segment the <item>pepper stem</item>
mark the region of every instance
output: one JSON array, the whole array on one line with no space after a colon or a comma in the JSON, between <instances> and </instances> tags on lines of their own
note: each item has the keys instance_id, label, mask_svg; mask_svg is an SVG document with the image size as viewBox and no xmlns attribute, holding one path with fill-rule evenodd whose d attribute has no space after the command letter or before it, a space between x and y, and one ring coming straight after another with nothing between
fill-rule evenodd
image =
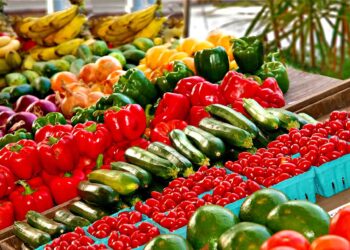
<instances>
[{"instance_id":1,"label":"pepper stem","mask_svg":"<svg viewBox=\"0 0 350 250\"><path fill-rule=\"evenodd\" d=\"M145 111L146 119L147 123L147 127L149 127L150 122L151 122L154 117L154 116L150 114L152 108L152 104L148 104L147 106L146 104Z\"/></svg>"},{"instance_id":2,"label":"pepper stem","mask_svg":"<svg viewBox=\"0 0 350 250\"><path fill-rule=\"evenodd\" d=\"M35 190L31 188L29 184L25 181L24 180L20 180L15 183L20 185L24 188L24 192L21 194L26 195L30 195L34 193L35 191Z\"/></svg>"},{"instance_id":3,"label":"pepper stem","mask_svg":"<svg viewBox=\"0 0 350 250\"><path fill-rule=\"evenodd\" d=\"M12 146L11 145L10 150L12 152L19 152L23 147L23 146L19 144L16 144Z\"/></svg>"},{"instance_id":4,"label":"pepper stem","mask_svg":"<svg viewBox=\"0 0 350 250\"><path fill-rule=\"evenodd\" d=\"M66 174L65 172L63 176L66 177L72 177L72 173L70 172L66 172Z\"/></svg>"},{"instance_id":5,"label":"pepper stem","mask_svg":"<svg viewBox=\"0 0 350 250\"><path fill-rule=\"evenodd\" d=\"M95 169L100 169L103 164L103 160L104 158L103 154L99 154L96 161L96 165Z\"/></svg>"},{"instance_id":6,"label":"pepper stem","mask_svg":"<svg viewBox=\"0 0 350 250\"><path fill-rule=\"evenodd\" d=\"M85 128L86 131L93 133L95 132L97 128L97 124L96 123L92 123L90 126L86 127Z\"/></svg>"},{"instance_id":7,"label":"pepper stem","mask_svg":"<svg viewBox=\"0 0 350 250\"><path fill-rule=\"evenodd\" d=\"M48 136L49 145L53 145L57 143L59 140L60 139L51 136L49 138Z\"/></svg>"}]
</instances>

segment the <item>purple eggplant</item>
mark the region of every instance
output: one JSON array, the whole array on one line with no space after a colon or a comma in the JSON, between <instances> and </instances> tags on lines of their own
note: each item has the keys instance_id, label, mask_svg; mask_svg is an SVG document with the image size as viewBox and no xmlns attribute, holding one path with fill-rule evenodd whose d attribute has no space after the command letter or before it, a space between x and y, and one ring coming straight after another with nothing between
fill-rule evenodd
<instances>
[{"instance_id":1,"label":"purple eggplant","mask_svg":"<svg viewBox=\"0 0 350 250\"><path fill-rule=\"evenodd\" d=\"M5 106L1 106L0 104L0 113L4 111L13 111L12 108Z\"/></svg>"},{"instance_id":2,"label":"purple eggplant","mask_svg":"<svg viewBox=\"0 0 350 250\"><path fill-rule=\"evenodd\" d=\"M33 122L37 119L37 116L35 114L28 112L20 112L11 116L7 119L6 130L9 133L11 133L19 129L23 128L27 130L28 132L32 132L32 126Z\"/></svg>"},{"instance_id":3,"label":"purple eggplant","mask_svg":"<svg viewBox=\"0 0 350 250\"><path fill-rule=\"evenodd\" d=\"M9 117L15 114L15 112L11 110L7 110L9 111L4 111L0 112L0 126L5 125Z\"/></svg>"},{"instance_id":4,"label":"purple eggplant","mask_svg":"<svg viewBox=\"0 0 350 250\"><path fill-rule=\"evenodd\" d=\"M45 100L39 100L35 102L34 102L27 107L26 112L29 112L34 114L38 117L42 117L51 112L58 112L58 109L56 105L49 101Z\"/></svg>"},{"instance_id":5,"label":"purple eggplant","mask_svg":"<svg viewBox=\"0 0 350 250\"><path fill-rule=\"evenodd\" d=\"M25 111L28 107L28 106L34 102L39 101L39 98L35 97L37 96L29 95L25 95L23 96L22 96L15 102L14 107L14 111L17 112Z\"/></svg>"}]
</instances>

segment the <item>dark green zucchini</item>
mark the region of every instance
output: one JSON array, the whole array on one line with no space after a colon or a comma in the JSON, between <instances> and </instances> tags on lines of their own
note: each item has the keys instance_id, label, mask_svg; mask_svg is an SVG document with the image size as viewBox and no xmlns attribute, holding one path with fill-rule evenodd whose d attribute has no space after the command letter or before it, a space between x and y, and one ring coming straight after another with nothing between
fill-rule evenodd
<instances>
[{"instance_id":1,"label":"dark green zucchini","mask_svg":"<svg viewBox=\"0 0 350 250\"><path fill-rule=\"evenodd\" d=\"M51 238L49 234L38 229L34 228L28 224L24 222L19 221L15 221L13 227L13 234L15 235L22 241L29 246L35 248L39 247L51 241Z\"/></svg>"},{"instance_id":2,"label":"dark green zucchini","mask_svg":"<svg viewBox=\"0 0 350 250\"><path fill-rule=\"evenodd\" d=\"M187 126L183 131L193 144L202 152L212 160L216 160L222 158L225 152L225 145L223 141L219 138L199 128L192 126Z\"/></svg>"},{"instance_id":3,"label":"dark green zucchini","mask_svg":"<svg viewBox=\"0 0 350 250\"><path fill-rule=\"evenodd\" d=\"M296 114L296 115L298 119L302 126L303 125L310 124L315 124L319 122L316 120L311 116L305 113L298 113L300 114Z\"/></svg>"},{"instance_id":4,"label":"dark green zucchini","mask_svg":"<svg viewBox=\"0 0 350 250\"><path fill-rule=\"evenodd\" d=\"M112 188L107 185L96 183L92 183L88 181L81 181L78 186L78 194L82 199L88 203L95 205L106 205L110 204L119 199L119 194L112 189Z\"/></svg>"},{"instance_id":5,"label":"dark green zucchini","mask_svg":"<svg viewBox=\"0 0 350 250\"><path fill-rule=\"evenodd\" d=\"M224 141L232 146L235 146L245 148L251 148L253 145L253 141L250 133L240 128L234 126L230 124L219 121L213 118L205 118L200 121L199 126L199 127L208 132L224 140Z\"/></svg>"},{"instance_id":6,"label":"dark green zucchini","mask_svg":"<svg viewBox=\"0 0 350 250\"><path fill-rule=\"evenodd\" d=\"M31 210L27 212L26 217L28 224L35 228L47 233L52 237L54 238L59 236L65 232L67 227L63 224L56 222L37 212L32 210Z\"/></svg>"},{"instance_id":7,"label":"dark green zucchini","mask_svg":"<svg viewBox=\"0 0 350 250\"><path fill-rule=\"evenodd\" d=\"M57 210L54 216L54 220L63 224L66 225L68 231L72 231L77 227L82 227L87 226L91 224L90 221L82 217L74 215L69 211L66 209Z\"/></svg>"},{"instance_id":8,"label":"dark green zucchini","mask_svg":"<svg viewBox=\"0 0 350 250\"><path fill-rule=\"evenodd\" d=\"M179 169L169 161L158 156L150 152L138 147L129 147L125 152L125 157L127 161L140 167L148 171L154 175L160 177L164 179L177 178L179 171Z\"/></svg>"},{"instance_id":9,"label":"dark green zucchini","mask_svg":"<svg viewBox=\"0 0 350 250\"><path fill-rule=\"evenodd\" d=\"M111 165L111 169L116 170L128 172L131 174L135 175L139 180L141 185L141 187L146 188L151 184L152 180L152 176L149 172L144 169L140 167L129 163L123 162L113 162L109 165Z\"/></svg>"},{"instance_id":10,"label":"dark green zucchini","mask_svg":"<svg viewBox=\"0 0 350 250\"><path fill-rule=\"evenodd\" d=\"M160 142L153 142L148 146L147 150L152 153L155 154L160 157L164 158L168 160L174 165L180 169L180 173L185 177L187 177L192 174L194 173L193 167L191 162L184 156L180 154L180 153L170 146L167 145Z\"/></svg>"},{"instance_id":11,"label":"dark green zucchini","mask_svg":"<svg viewBox=\"0 0 350 250\"><path fill-rule=\"evenodd\" d=\"M270 141L268 137L266 137L264 133L259 129L259 131L256 138L254 140L254 146L259 147L257 148L266 147Z\"/></svg>"},{"instance_id":12,"label":"dark green zucchini","mask_svg":"<svg viewBox=\"0 0 350 250\"><path fill-rule=\"evenodd\" d=\"M215 117L213 118L217 117L225 121L226 121L232 125L245 130L249 132L252 136L254 138L256 137L259 131L258 127L250 120L242 114L227 106L220 104L213 104L206 107L205 110Z\"/></svg>"},{"instance_id":13,"label":"dark green zucchini","mask_svg":"<svg viewBox=\"0 0 350 250\"><path fill-rule=\"evenodd\" d=\"M77 201L70 204L69 209L72 213L77 214L77 215L82 217L85 218L91 222L93 222L102 218L103 217L109 215L105 211L101 209L85 203L81 201Z\"/></svg>"},{"instance_id":14,"label":"dark green zucchini","mask_svg":"<svg viewBox=\"0 0 350 250\"><path fill-rule=\"evenodd\" d=\"M292 128L296 128L298 129L300 128L300 124L297 117L295 113L288 111L284 109L274 108L270 108L266 110L279 119L281 127L286 129L289 130Z\"/></svg>"}]
</instances>

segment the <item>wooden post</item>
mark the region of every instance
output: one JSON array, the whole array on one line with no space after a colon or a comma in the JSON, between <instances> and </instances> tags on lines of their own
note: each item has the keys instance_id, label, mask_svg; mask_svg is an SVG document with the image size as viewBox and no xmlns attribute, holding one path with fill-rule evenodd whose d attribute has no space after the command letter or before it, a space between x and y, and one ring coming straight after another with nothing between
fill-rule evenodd
<instances>
[{"instance_id":1,"label":"wooden post","mask_svg":"<svg viewBox=\"0 0 350 250\"><path fill-rule=\"evenodd\" d=\"M189 36L190 24L190 0L183 0L184 10L184 30L183 35L184 37L188 37Z\"/></svg>"}]
</instances>

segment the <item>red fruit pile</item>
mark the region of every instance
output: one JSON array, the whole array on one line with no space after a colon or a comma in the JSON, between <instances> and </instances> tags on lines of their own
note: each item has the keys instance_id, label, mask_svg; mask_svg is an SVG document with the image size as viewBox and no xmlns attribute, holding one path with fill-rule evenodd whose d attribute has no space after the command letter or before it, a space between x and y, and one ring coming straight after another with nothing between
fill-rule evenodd
<instances>
[{"instance_id":1,"label":"red fruit pile","mask_svg":"<svg viewBox=\"0 0 350 250\"><path fill-rule=\"evenodd\" d=\"M128 250L145 244L155 237L159 235L160 233L159 229L154 225L148 222L142 222L138 227L134 225L130 224L122 224L119 230L119 232L113 231L110 236L108 240L108 246L115 250Z\"/></svg>"},{"instance_id":2,"label":"red fruit pile","mask_svg":"<svg viewBox=\"0 0 350 250\"><path fill-rule=\"evenodd\" d=\"M60 237L53 240L52 243L45 246L45 250L52 250L56 249L65 250L103 250L108 249L105 245L101 244L98 244L94 245L94 240L88 237L85 233L83 229L79 227L78 227L73 231L75 232L71 232L61 235Z\"/></svg>"},{"instance_id":3,"label":"red fruit pile","mask_svg":"<svg viewBox=\"0 0 350 250\"><path fill-rule=\"evenodd\" d=\"M140 212L136 211L131 211L133 212L123 212L119 213L117 217L106 216L99 220L94 222L88 229L88 232L92 235L97 238L104 238L108 236L113 232L121 232L125 225L127 225L127 227L134 227L134 224L141 221L142 219L142 215Z\"/></svg>"}]
</instances>

